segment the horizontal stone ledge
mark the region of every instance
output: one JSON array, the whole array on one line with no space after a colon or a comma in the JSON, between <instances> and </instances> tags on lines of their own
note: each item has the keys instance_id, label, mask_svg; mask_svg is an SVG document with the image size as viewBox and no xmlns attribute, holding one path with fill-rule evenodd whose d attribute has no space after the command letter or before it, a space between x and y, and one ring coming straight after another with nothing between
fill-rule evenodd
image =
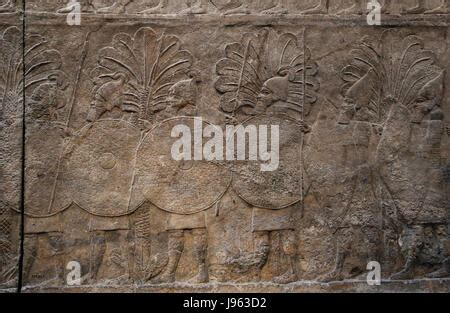
<instances>
[{"instance_id":1,"label":"horizontal stone ledge","mask_svg":"<svg viewBox=\"0 0 450 313\"><path fill-rule=\"evenodd\" d=\"M382 281L380 286L369 286L366 281L349 280L340 282L322 283L311 281L301 281L289 284L283 285L268 282L250 283L221 283L213 282L205 284L198 284L180 283L153 285L98 285L94 286L60 287L26 286L22 291L26 293L34 293L38 292L43 293L84 293L88 292L105 293L113 292L171 293L258 293L262 292L269 293L329 292L418 292L448 292L450 285L450 278L445 279L424 279L397 281Z\"/></svg>"},{"instance_id":2,"label":"horizontal stone ledge","mask_svg":"<svg viewBox=\"0 0 450 313\"><path fill-rule=\"evenodd\" d=\"M445 27L450 26L450 15L389 15L383 16L381 26L369 26L365 15L360 16L314 15L276 15L270 16L261 14L243 15L215 15L211 14L203 15L179 15L175 14L167 15L120 14L100 14L84 13L81 17L81 26L88 25L102 24L106 22L109 24L125 24L129 25L147 23L159 24L173 26L188 25L192 23L201 23L204 25L241 25L245 24L258 25L287 25L338 26L359 26L372 27L395 26L436 26ZM26 12L26 20L28 24L66 24L66 15L57 13L48 13Z\"/></svg>"}]
</instances>

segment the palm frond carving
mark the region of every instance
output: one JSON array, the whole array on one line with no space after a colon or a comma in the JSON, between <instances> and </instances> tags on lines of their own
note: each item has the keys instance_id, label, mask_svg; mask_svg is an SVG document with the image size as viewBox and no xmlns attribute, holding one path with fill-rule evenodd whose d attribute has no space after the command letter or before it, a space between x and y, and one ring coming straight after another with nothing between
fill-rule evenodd
<instances>
[{"instance_id":1,"label":"palm frond carving","mask_svg":"<svg viewBox=\"0 0 450 313\"><path fill-rule=\"evenodd\" d=\"M92 72L92 76L98 89L113 81L118 74L124 77L125 86L121 92L123 96L123 105L140 113L140 117L147 120L151 119L152 115L164 109L168 103L169 91L172 86L181 80L186 79L193 62L192 55L187 51L182 49L180 40L176 36L166 35L159 36L150 28L141 28L133 35L121 33L115 35L110 46L100 50L99 55L98 65Z\"/></svg>"},{"instance_id":2,"label":"palm frond carving","mask_svg":"<svg viewBox=\"0 0 450 313\"><path fill-rule=\"evenodd\" d=\"M316 102L317 98L316 93L319 87L319 83L316 77L317 71L317 64L311 60L311 56L307 48L300 46L297 36L291 33L279 34L265 30L255 35L251 34L244 35L242 41L227 45L225 49L225 58L219 61L216 66L216 72L218 76L215 86L216 90L222 94L221 108L224 112L234 114L241 111L247 114L252 114L256 110L261 93L268 81L275 78L280 78L280 88L279 92L287 96L280 100L287 103L290 109L307 114L310 105ZM281 78L286 79L284 84Z\"/></svg>"},{"instance_id":3,"label":"palm frond carving","mask_svg":"<svg viewBox=\"0 0 450 313\"><path fill-rule=\"evenodd\" d=\"M386 31L378 41L368 37L363 38L359 45L351 52L350 63L341 72L344 83L342 90L343 95L357 106L365 108L368 113L370 122L384 122L389 111L388 101L384 101L387 97L404 106L410 108L425 94L436 91L435 86L442 86L443 76L443 71L436 63L436 55L431 51L424 48L423 40L415 35L408 35L401 40L391 31ZM442 96L442 92L435 92L436 97ZM437 98L436 103L441 102Z\"/></svg>"},{"instance_id":4,"label":"palm frond carving","mask_svg":"<svg viewBox=\"0 0 450 313\"><path fill-rule=\"evenodd\" d=\"M22 32L17 26L13 26L6 29L0 37L0 50L2 53L0 56L0 86L1 112L7 118L19 117L22 113L22 93L24 89L27 94L41 85L49 82L50 77L62 74L61 70L62 58L59 52L50 48L48 42L44 37L34 34L27 36L25 50L22 52ZM23 70L24 64L25 59L25 70ZM22 76L25 72L25 77Z\"/></svg>"}]
</instances>

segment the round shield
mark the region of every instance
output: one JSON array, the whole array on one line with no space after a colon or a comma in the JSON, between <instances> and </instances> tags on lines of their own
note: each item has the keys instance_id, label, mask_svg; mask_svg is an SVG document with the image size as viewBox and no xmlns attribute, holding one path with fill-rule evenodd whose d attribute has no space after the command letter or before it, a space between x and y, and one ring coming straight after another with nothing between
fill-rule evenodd
<instances>
[{"instance_id":1,"label":"round shield","mask_svg":"<svg viewBox=\"0 0 450 313\"><path fill-rule=\"evenodd\" d=\"M129 206L130 193L133 182L134 170L137 148L141 138L141 132L137 127L123 120L99 120L81 129L65 150L57 185L55 201L56 205L62 197L69 197L78 205L94 215L114 217L125 215L134 209Z\"/></svg>"},{"instance_id":2,"label":"round shield","mask_svg":"<svg viewBox=\"0 0 450 313\"><path fill-rule=\"evenodd\" d=\"M245 159L241 158L231 164L231 169L233 176L233 188L240 197L250 204L256 207L275 210L285 208L301 201L302 197L302 164L303 126L296 120L284 115L262 115L250 119L236 128L234 141L239 142L239 136L244 144L237 145L237 155L240 149L246 154ZM258 134L249 135L252 131Z\"/></svg>"},{"instance_id":3,"label":"round shield","mask_svg":"<svg viewBox=\"0 0 450 313\"><path fill-rule=\"evenodd\" d=\"M39 217L48 216L57 213L63 210L71 203L69 199L61 199L57 206L53 206L53 198L60 160L63 154L66 135L64 131L65 125L60 123L43 121L36 121L27 125L26 149L25 172L25 214Z\"/></svg>"},{"instance_id":4,"label":"round shield","mask_svg":"<svg viewBox=\"0 0 450 313\"><path fill-rule=\"evenodd\" d=\"M194 153L202 153L205 144L208 140L202 137L202 131L208 124L198 119L191 117L178 117L161 122L158 126L151 130L143 140L138 152L135 180L132 202L134 206L145 199L151 201L154 205L167 212L186 215L200 212L209 208L221 198L229 186L231 177L227 169L212 160L206 161L203 154L194 161ZM216 139L223 142L223 134L218 132ZM188 155L192 157L182 157Z\"/></svg>"}]
</instances>

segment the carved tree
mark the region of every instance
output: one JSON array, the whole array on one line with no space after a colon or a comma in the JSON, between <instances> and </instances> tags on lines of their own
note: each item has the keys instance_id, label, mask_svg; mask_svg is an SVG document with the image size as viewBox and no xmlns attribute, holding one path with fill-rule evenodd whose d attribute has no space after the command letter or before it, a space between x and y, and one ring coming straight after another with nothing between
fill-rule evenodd
<instances>
[{"instance_id":1,"label":"carved tree","mask_svg":"<svg viewBox=\"0 0 450 313\"><path fill-rule=\"evenodd\" d=\"M374 123L383 123L386 119L390 109L389 105L390 101L384 101L388 98L395 99L397 103L412 110L414 105L429 86L442 79L442 69L435 64L435 54L431 51L424 49L423 41L420 37L413 35L406 36L402 41L391 37L392 31L386 31L380 40L375 40L371 37L365 37L356 49L352 50L350 64L343 69L342 77L345 82L342 89L343 93L347 100L354 104L356 110L365 109L368 115L367 120Z\"/></svg>"},{"instance_id":2,"label":"carved tree","mask_svg":"<svg viewBox=\"0 0 450 313\"><path fill-rule=\"evenodd\" d=\"M151 28L141 28L133 36L123 33L115 34L111 46L100 49L98 65L92 73L96 86L94 94L107 84L113 82L119 73L124 80L123 89L119 92L123 97L123 103L118 104L127 110L139 113L141 119L150 120L153 115L167 108L170 88L179 81L186 79L192 65L192 56L188 51L182 50L180 40L176 36L163 34L160 38Z\"/></svg>"}]
</instances>

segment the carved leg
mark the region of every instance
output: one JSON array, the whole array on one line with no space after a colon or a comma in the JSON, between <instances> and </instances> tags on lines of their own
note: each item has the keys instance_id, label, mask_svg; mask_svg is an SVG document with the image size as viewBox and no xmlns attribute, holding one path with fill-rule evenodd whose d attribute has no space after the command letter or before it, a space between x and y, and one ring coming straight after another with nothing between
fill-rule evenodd
<instances>
[{"instance_id":1,"label":"carved leg","mask_svg":"<svg viewBox=\"0 0 450 313\"><path fill-rule=\"evenodd\" d=\"M51 233L48 235L49 239L50 245L52 249L52 256L56 261L56 275L55 280L58 285L64 285L65 281L65 277L64 276L65 272L64 255L64 251L63 238L61 233Z\"/></svg>"},{"instance_id":2,"label":"carved leg","mask_svg":"<svg viewBox=\"0 0 450 313\"><path fill-rule=\"evenodd\" d=\"M450 13L450 0L442 0L442 4L436 8L429 10L424 13L428 14L435 14L433 13L443 14Z\"/></svg>"},{"instance_id":3,"label":"carved leg","mask_svg":"<svg viewBox=\"0 0 450 313\"><path fill-rule=\"evenodd\" d=\"M226 8L223 14L225 15L240 14L249 14L250 12L249 8L247 3L243 3L242 0L230 0L230 2L225 6Z\"/></svg>"},{"instance_id":4,"label":"carved leg","mask_svg":"<svg viewBox=\"0 0 450 313\"><path fill-rule=\"evenodd\" d=\"M266 263L269 255L270 249L270 233L267 231L259 231L254 233L254 240L255 250L249 255L240 256L239 258L228 261L228 263L237 267L239 273L245 273L251 270L256 268L258 271L257 277L254 279L259 280L259 276L260 272Z\"/></svg>"},{"instance_id":5,"label":"carved leg","mask_svg":"<svg viewBox=\"0 0 450 313\"><path fill-rule=\"evenodd\" d=\"M319 278L319 281L323 282L340 281L344 279L342 272L345 260L347 257L347 252L342 250L338 248L337 255L336 253L335 267L332 271Z\"/></svg>"},{"instance_id":6,"label":"carved leg","mask_svg":"<svg viewBox=\"0 0 450 313\"><path fill-rule=\"evenodd\" d=\"M426 9L425 6L425 0L417 0L417 5L415 7L408 9L405 10L406 13L413 14L420 14L424 13Z\"/></svg>"},{"instance_id":7,"label":"carved leg","mask_svg":"<svg viewBox=\"0 0 450 313\"><path fill-rule=\"evenodd\" d=\"M428 278L448 278L450 275L450 257L445 259L442 265L442 267L435 271L431 273L426 276Z\"/></svg>"},{"instance_id":8,"label":"carved leg","mask_svg":"<svg viewBox=\"0 0 450 313\"><path fill-rule=\"evenodd\" d=\"M365 1L361 0L354 0L354 4L349 8L342 10L337 13L340 15L344 15L355 14L360 15L364 13L366 9L365 5L366 3Z\"/></svg>"},{"instance_id":9,"label":"carved leg","mask_svg":"<svg viewBox=\"0 0 450 313\"><path fill-rule=\"evenodd\" d=\"M296 281L297 277L295 269L295 265L297 253L296 244L296 239L295 232L291 230L283 231L282 238L283 242L282 245L283 251L289 259L289 268L285 273L278 277L274 278L274 282L280 284L287 284Z\"/></svg>"},{"instance_id":10,"label":"carved leg","mask_svg":"<svg viewBox=\"0 0 450 313\"><path fill-rule=\"evenodd\" d=\"M333 270L319 278L318 280L323 282L340 281L344 279L343 272L345 261L351 249L351 243L354 237L353 232L349 229L344 229L341 234L337 238L337 245L335 262L335 266Z\"/></svg>"},{"instance_id":11,"label":"carved leg","mask_svg":"<svg viewBox=\"0 0 450 313\"><path fill-rule=\"evenodd\" d=\"M328 14L329 0L320 0L320 3L316 6L310 9L305 10L300 13L304 14Z\"/></svg>"},{"instance_id":12,"label":"carved leg","mask_svg":"<svg viewBox=\"0 0 450 313\"><path fill-rule=\"evenodd\" d=\"M398 280L409 279L412 274L412 270L416 262L418 256L422 248L423 244L422 236L423 230L423 226L417 226L408 230L412 232L410 242L404 244L409 245L405 248L407 249L406 256L406 262L402 270L397 273L393 274L390 278L392 280Z\"/></svg>"},{"instance_id":13,"label":"carved leg","mask_svg":"<svg viewBox=\"0 0 450 313\"><path fill-rule=\"evenodd\" d=\"M155 7L145 10L140 13L144 14L162 14L166 13L166 9L168 4L168 0L160 0L159 4Z\"/></svg>"},{"instance_id":14,"label":"carved leg","mask_svg":"<svg viewBox=\"0 0 450 313\"><path fill-rule=\"evenodd\" d=\"M207 234L206 229L197 229L193 230L194 242L194 256L198 266L198 271L195 277L194 277L188 281L195 284L204 283L208 281L208 270L206 262L207 254Z\"/></svg>"},{"instance_id":15,"label":"carved leg","mask_svg":"<svg viewBox=\"0 0 450 313\"><path fill-rule=\"evenodd\" d=\"M93 3L94 0L87 0L85 5L83 2L82 7L82 12L94 12L94 14L97 10Z\"/></svg>"},{"instance_id":16,"label":"carved leg","mask_svg":"<svg viewBox=\"0 0 450 313\"><path fill-rule=\"evenodd\" d=\"M125 11L126 6L134 0L119 0L112 5L108 7L102 8L96 11L99 13L104 13L117 14L124 13Z\"/></svg>"},{"instance_id":17,"label":"carved leg","mask_svg":"<svg viewBox=\"0 0 450 313\"><path fill-rule=\"evenodd\" d=\"M34 234L27 234L29 235L25 235L24 248L24 254L23 275L24 281L25 283L30 282L31 275L31 271L34 263L37 257L38 249L38 235Z\"/></svg>"},{"instance_id":18,"label":"carved leg","mask_svg":"<svg viewBox=\"0 0 450 313\"><path fill-rule=\"evenodd\" d=\"M93 283L97 282L97 277L101 264L102 266L104 256L106 249L106 242L105 233L101 231L95 232L95 231L91 234L90 255L90 265L89 278L92 284Z\"/></svg>"},{"instance_id":19,"label":"carved leg","mask_svg":"<svg viewBox=\"0 0 450 313\"><path fill-rule=\"evenodd\" d=\"M168 262L166 267L162 273L155 281L157 283L171 283L175 282L175 275L182 253L184 249L184 230L177 230L169 232L168 245Z\"/></svg>"},{"instance_id":20,"label":"carved leg","mask_svg":"<svg viewBox=\"0 0 450 313\"><path fill-rule=\"evenodd\" d=\"M443 249L442 253L445 258L443 262L442 263L441 268L427 275L428 278L446 278L450 276L450 239L448 235L447 225L440 227L437 236L442 245L442 249Z\"/></svg>"},{"instance_id":21,"label":"carved leg","mask_svg":"<svg viewBox=\"0 0 450 313\"><path fill-rule=\"evenodd\" d=\"M286 0L278 0L278 3L270 8L261 12L264 14L286 14L288 13Z\"/></svg>"},{"instance_id":22,"label":"carved leg","mask_svg":"<svg viewBox=\"0 0 450 313\"><path fill-rule=\"evenodd\" d=\"M392 1L390 0L385 0L383 5L382 7L382 11L380 11L384 14L389 14L391 12L392 8Z\"/></svg>"}]
</instances>

